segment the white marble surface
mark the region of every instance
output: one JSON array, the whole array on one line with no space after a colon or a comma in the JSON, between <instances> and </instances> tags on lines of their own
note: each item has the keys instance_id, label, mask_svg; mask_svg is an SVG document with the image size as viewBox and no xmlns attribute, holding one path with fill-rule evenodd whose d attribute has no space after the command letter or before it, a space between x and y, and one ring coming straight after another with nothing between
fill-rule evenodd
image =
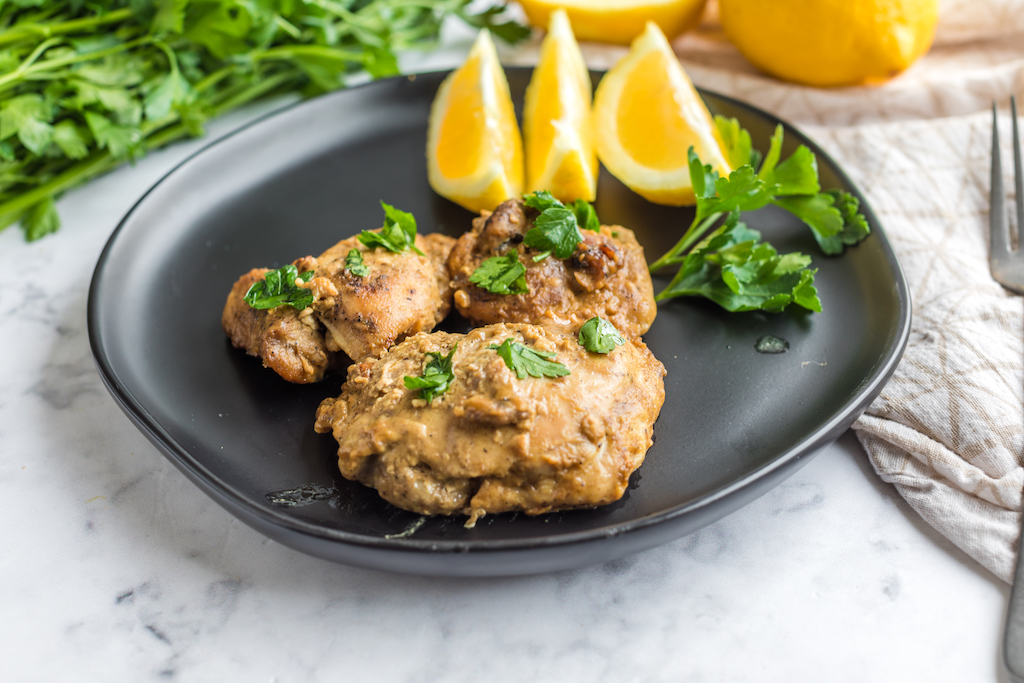
<instances>
[{"instance_id":1,"label":"white marble surface","mask_svg":"<svg viewBox=\"0 0 1024 683\"><path fill-rule=\"evenodd\" d=\"M203 142L190 142L153 155L68 194L59 206L66 222L59 235L28 245L15 228L0 233L0 493L5 504L0 561L0 676L3 680L370 681L385 682L485 681L999 681L998 660L1006 587L923 523L873 471L850 433L760 500L689 537L617 562L554 575L492 580L444 580L392 575L334 565L282 547L241 524L198 491L136 431L107 394L93 366L84 319L91 272L103 244L120 217L149 185ZM223 134L243 118L215 123L211 134Z\"/></svg>"}]
</instances>

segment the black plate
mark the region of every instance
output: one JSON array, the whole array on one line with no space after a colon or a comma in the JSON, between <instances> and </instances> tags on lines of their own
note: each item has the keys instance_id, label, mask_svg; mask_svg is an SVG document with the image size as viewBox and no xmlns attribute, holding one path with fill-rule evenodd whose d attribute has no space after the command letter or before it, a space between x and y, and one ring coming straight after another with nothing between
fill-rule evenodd
<instances>
[{"instance_id":1,"label":"black plate","mask_svg":"<svg viewBox=\"0 0 1024 683\"><path fill-rule=\"evenodd\" d=\"M318 98L257 121L188 158L145 194L114 231L99 260L90 291L88 318L91 344L102 378L127 415L176 466L233 515L282 544L334 561L410 573L450 575L506 575L558 570L614 559L684 535L729 513L774 486L811 455L837 438L876 396L896 366L908 337L910 308L906 282L880 225L860 197L874 234L840 258L823 258L806 228L788 214L765 208L747 219L781 251L812 253L824 313L730 314L703 300L664 303L645 340L667 369L665 405L655 429L655 442L621 502L601 508L539 516L490 515L469 531L459 519L431 518L409 537L393 538L420 518L381 501L376 492L339 478L333 438L312 431L313 414L321 399L338 393L343 375L308 386L289 385L228 344L220 325L221 306L234 280L254 266L278 266L382 222L379 198L416 214L421 232L442 231L456 236L469 227L472 214L435 195L427 185L424 151L428 110L443 72L380 81ZM692 210L651 205L602 172L597 209L603 221L634 228L650 259L663 253L691 221ZM763 151L778 119L735 100L703 91L711 111L738 118ZM302 507L271 506L266 494L309 483L338 487L338 497ZM815 145L787 125L785 155L803 142L818 155L822 185L857 192L843 172ZM789 353L767 356L754 351L755 340L767 333L789 340ZM520 103L531 70L513 67L507 71L514 99Z\"/></svg>"}]
</instances>

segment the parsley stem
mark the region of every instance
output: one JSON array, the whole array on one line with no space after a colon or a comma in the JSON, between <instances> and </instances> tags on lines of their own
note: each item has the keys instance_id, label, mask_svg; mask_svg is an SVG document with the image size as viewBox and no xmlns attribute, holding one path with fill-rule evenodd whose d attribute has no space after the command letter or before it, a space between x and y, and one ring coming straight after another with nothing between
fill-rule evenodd
<instances>
[{"instance_id":1,"label":"parsley stem","mask_svg":"<svg viewBox=\"0 0 1024 683\"><path fill-rule=\"evenodd\" d=\"M43 51L60 42L57 38L46 41L42 44L16 69L0 78L0 92L18 85L19 81L43 71L47 71L81 62L90 61L129 50L154 41L151 37L146 36L110 48L64 58L52 59L37 63L33 63Z\"/></svg>"},{"instance_id":2,"label":"parsley stem","mask_svg":"<svg viewBox=\"0 0 1024 683\"><path fill-rule=\"evenodd\" d=\"M134 13L129 7L90 17L49 24L43 24L35 23L19 25L0 33L0 46L38 37L46 38L80 32L96 27L120 22L131 18Z\"/></svg>"},{"instance_id":3,"label":"parsley stem","mask_svg":"<svg viewBox=\"0 0 1024 683\"><path fill-rule=\"evenodd\" d=\"M675 245L665 254L649 266L649 271L653 273L659 269L676 262L680 255L684 253L705 234L708 229L724 214L720 213L713 213L698 223L698 217L695 217L689 228Z\"/></svg>"}]
</instances>

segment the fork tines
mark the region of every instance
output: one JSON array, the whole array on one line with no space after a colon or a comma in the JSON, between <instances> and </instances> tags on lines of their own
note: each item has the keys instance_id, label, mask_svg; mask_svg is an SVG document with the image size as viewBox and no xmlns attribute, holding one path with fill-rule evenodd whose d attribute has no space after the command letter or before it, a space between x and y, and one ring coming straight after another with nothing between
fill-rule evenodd
<instances>
[{"instance_id":1,"label":"fork tines","mask_svg":"<svg viewBox=\"0 0 1024 683\"><path fill-rule=\"evenodd\" d=\"M1008 289L1024 295L1024 251L1011 249L1011 237L1006 212L998 130L997 105L993 102L993 125L990 212L990 267L994 279ZM1016 98L1011 96L1011 110L1014 156L1016 204L1016 226L1019 240L1021 228L1024 223L1024 173L1022 169L1021 151L1018 128Z\"/></svg>"}]
</instances>

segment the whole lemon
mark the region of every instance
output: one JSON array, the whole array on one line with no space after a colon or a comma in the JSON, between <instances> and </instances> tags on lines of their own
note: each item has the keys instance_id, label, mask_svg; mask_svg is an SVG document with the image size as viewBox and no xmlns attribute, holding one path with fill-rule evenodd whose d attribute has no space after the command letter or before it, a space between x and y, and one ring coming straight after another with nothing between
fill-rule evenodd
<instances>
[{"instance_id":1,"label":"whole lemon","mask_svg":"<svg viewBox=\"0 0 1024 683\"><path fill-rule=\"evenodd\" d=\"M875 83L888 79L906 69L930 48L938 19L939 0L720 0L720 19L726 35L755 67L781 79L814 86L837 86Z\"/></svg>"},{"instance_id":2,"label":"whole lemon","mask_svg":"<svg viewBox=\"0 0 1024 683\"><path fill-rule=\"evenodd\" d=\"M544 28L548 26L551 13L557 9L565 9L577 39L623 44L627 45L644 31L647 21L654 21L670 40L699 24L706 0L520 0L520 4L532 25Z\"/></svg>"}]
</instances>

